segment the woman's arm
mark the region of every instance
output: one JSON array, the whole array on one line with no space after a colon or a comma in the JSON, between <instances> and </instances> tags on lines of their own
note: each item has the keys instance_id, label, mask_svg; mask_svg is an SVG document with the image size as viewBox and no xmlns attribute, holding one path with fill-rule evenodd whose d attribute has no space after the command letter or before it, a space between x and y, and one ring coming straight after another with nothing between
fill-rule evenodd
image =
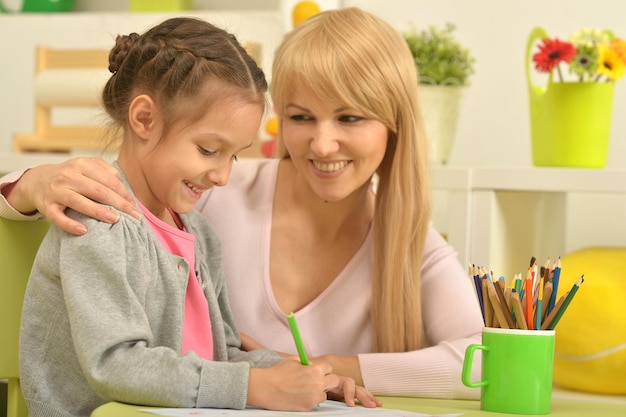
<instances>
[{"instance_id":1,"label":"woman's arm","mask_svg":"<svg viewBox=\"0 0 626 417\"><path fill-rule=\"evenodd\" d=\"M352 378L357 385L364 386L359 359L358 355L339 355L327 354L313 359L314 361L325 362L331 365L334 373Z\"/></svg>"},{"instance_id":2,"label":"woman's arm","mask_svg":"<svg viewBox=\"0 0 626 417\"><path fill-rule=\"evenodd\" d=\"M24 214L40 213L63 230L78 235L84 234L86 230L84 225L66 216L64 210L68 207L86 215L107 223L115 223L118 219L117 213L95 202L112 206L137 218L141 217L134 204L130 193L119 180L119 172L109 164L100 158L75 158L57 165L50 164L38 166L27 170L17 181L4 185L0 190L7 203L16 210Z\"/></svg>"},{"instance_id":3,"label":"woman's arm","mask_svg":"<svg viewBox=\"0 0 626 417\"><path fill-rule=\"evenodd\" d=\"M478 398L480 391L465 387L460 380L465 350L470 343L480 343L482 329L484 325L473 285L467 272L460 263L453 248L431 227L428 232L422 269L422 313L426 342L429 347L415 351L396 353L363 353L358 355L364 386L374 394L448 398ZM474 362L473 375L477 381L480 377L480 360Z\"/></svg>"}]
</instances>

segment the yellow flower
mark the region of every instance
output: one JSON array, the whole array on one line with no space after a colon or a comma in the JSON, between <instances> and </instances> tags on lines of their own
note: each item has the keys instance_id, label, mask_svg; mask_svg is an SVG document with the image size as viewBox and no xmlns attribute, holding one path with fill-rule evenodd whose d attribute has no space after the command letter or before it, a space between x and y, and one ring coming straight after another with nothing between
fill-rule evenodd
<instances>
[{"instance_id":1,"label":"yellow flower","mask_svg":"<svg viewBox=\"0 0 626 417\"><path fill-rule=\"evenodd\" d=\"M599 49L600 55L597 72L599 75L603 75L613 81L618 80L624 76L626 70L626 66L624 62L620 57L616 50L607 46L600 46Z\"/></svg>"},{"instance_id":2,"label":"yellow flower","mask_svg":"<svg viewBox=\"0 0 626 417\"><path fill-rule=\"evenodd\" d=\"M611 48L615 51L622 61L626 64L626 40L625 40L617 38L611 42Z\"/></svg>"}]
</instances>

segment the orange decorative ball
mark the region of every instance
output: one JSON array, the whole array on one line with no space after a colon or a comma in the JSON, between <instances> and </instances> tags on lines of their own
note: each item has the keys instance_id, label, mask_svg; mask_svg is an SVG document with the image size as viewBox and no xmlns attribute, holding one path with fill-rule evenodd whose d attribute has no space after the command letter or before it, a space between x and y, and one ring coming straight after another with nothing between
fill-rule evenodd
<instances>
[{"instance_id":1,"label":"orange decorative ball","mask_svg":"<svg viewBox=\"0 0 626 417\"><path fill-rule=\"evenodd\" d=\"M318 4L312 1L301 1L296 4L292 10L292 17L293 27L295 27L310 17L320 12L321 10Z\"/></svg>"},{"instance_id":2,"label":"orange decorative ball","mask_svg":"<svg viewBox=\"0 0 626 417\"><path fill-rule=\"evenodd\" d=\"M265 132L271 136L273 137L277 136L278 132L278 119L275 117L271 117L271 118L267 120L264 126Z\"/></svg>"}]
</instances>

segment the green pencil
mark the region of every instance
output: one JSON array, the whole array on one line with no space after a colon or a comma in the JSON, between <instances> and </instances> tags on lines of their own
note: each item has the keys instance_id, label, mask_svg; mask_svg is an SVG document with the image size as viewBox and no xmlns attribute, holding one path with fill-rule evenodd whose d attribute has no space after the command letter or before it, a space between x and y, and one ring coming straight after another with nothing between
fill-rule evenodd
<instances>
[{"instance_id":1,"label":"green pencil","mask_svg":"<svg viewBox=\"0 0 626 417\"><path fill-rule=\"evenodd\" d=\"M295 317L294 312L289 312L287 318L293 337L302 365L309 365L309 361L304 347Z\"/></svg>"},{"instance_id":2,"label":"green pencil","mask_svg":"<svg viewBox=\"0 0 626 417\"><path fill-rule=\"evenodd\" d=\"M565 299L562 306L560 308L556 313L556 314L551 322L548 327L548 330L554 330L554 329L566 310L580 286L584 281L584 273L575 283Z\"/></svg>"}]
</instances>

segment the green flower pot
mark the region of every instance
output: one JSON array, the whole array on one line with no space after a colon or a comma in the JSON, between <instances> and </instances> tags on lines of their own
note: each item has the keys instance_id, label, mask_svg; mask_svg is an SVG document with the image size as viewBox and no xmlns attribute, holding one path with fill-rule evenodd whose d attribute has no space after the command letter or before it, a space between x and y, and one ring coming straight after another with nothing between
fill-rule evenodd
<instances>
[{"instance_id":1,"label":"green flower pot","mask_svg":"<svg viewBox=\"0 0 626 417\"><path fill-rule=\"evenodd\" d=\"M533 85L530 72L532 47L539 40L549 35L541 28L534 28L528 40L526 55L526 72L529 94L532 151L533 164L537 166L562 167L601 168L606 167L610 134L614 89L614 82L553 82L551 75L546 86Z\"/></svg>"},{"instance_id":2,"label":"green flower pot","mask_svg":"<svg viewBox=\"0 0 626 417\"><path fill-rule=\"evenodd\" d=\"M0 0L0 12L39 12L43 13L52 12L68 12L74 9L76 1L74 0L28 0L14 1Z\"/></svg>"}]
</instances>

